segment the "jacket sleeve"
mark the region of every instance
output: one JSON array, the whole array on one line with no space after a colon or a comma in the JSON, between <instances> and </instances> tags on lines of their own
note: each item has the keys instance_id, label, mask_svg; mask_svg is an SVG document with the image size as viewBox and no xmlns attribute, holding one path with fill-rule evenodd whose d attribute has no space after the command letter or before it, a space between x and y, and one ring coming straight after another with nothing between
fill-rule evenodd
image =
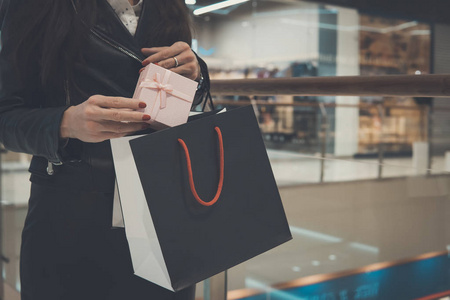
<instances>
[{"instance_id":1,"label":"jacket sleeve","mask_svg":"<svg viewBox=\"0 0 450 300\"><path fill-rule=\"evenodd\" d=\"M12 3L21 1L12 1L6 11L1 30L0 71L0 142L4 145L6 149L17 152L21 152L44 157L50 161L56 163L61 162L62 158L59 151L60 145L60 124L63 114L67 107L58 107L44 108L45 99L41 88L38 70L30 68L29 75L25 81L20 81L17 69L12 60L12 48L8 42L10 35L14 34L14 30L10 27L13 9L18 9L17 5L13 5Z\"/></svg>"}]
</instances>

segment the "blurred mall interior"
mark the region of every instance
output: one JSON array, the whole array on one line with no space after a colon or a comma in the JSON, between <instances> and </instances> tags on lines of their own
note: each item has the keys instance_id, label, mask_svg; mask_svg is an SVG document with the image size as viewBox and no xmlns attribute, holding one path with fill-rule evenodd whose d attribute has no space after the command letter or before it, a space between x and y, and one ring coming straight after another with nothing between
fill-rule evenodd
<instances>
[{"instance_id":1,"label":"blurred mall interior","mask_svg":"<svg viewBox=\"0 0 450 300\"><path fill-rule=\"evenodd\" d=\"M216 107L230 109L251 104L256 113L293 236L293 240L197 285L197 299L263 300L442 299L450 298L450 98L407 97L409 91L399 87L399 97L369 96L318 96L277 94L261 96L230 94L212 95ZM232 79L378 75L405 75L450 74L450 4L446 1L347 0L313 1L287 0L247 0L205 13L196 10L218 2L210 0L186 0L194 21L194 38L191 47L208 63L213 88L215 80ZM1 247L3 300L19 300L19 251L29 192L28 155L3 151L1 158Z\"/></svg>"}]
</instances>

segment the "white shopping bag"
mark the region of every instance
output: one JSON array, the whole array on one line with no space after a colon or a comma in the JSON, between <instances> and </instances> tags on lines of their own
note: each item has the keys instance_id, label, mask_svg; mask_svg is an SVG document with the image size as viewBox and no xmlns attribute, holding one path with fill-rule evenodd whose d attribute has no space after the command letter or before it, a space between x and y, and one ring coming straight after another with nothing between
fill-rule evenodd
<instances>
[{"instance_id":1,"label":"white shopping bag","mask_svg":"<svg viewBox=\"0 0 450 300\"><path fill-rule=\"evenodd\" d=\"M132 137L125 137L111 140L111 144L117 180L117 196L120 196L120 203L116 196L113 215L114 217L114 226L124 224L127 238L129 245L135 275L139 276L169 290L173 291L168 272L162 253L160 245L154 228L152 218L145 197L133 157L129 141L139 136ZM124 219L119 218L122 214Z\"/></svg>"},{"instance_id":2,"label":"white shopping bag","mask_svg":"<svg viewBox=\"0 0 450 300\"><path fill-rule=\"evenodd\" d=\"M124 228L124 223L123 219L122 210L120 206L120 198L118 188L117 180L116 179L115 185L114 196L113 207L112 226L114 228Z\"/></svg>"}]
</instances>

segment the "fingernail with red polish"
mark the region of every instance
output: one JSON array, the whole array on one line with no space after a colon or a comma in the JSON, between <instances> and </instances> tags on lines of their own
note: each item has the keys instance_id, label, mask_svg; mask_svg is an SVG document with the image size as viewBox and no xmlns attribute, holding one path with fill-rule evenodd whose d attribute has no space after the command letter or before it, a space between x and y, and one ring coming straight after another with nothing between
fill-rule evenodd
<instances>
[{"instance_id":1,"label":"fingernail with red polish","mask_svg":"<svg viewBox=\"0 0 450 300\"><path fill-rule=\"evenodd\" d=\"M150 115L144 114L142 118L142 120L147 121L151 119Z\"/></svg>"},{"instance_id":2,"label":"fingernail with red polish","mask_svg":"<svg viewBox=\"0 0 450 300\"><path fill-rule=\"evenodd\" d=\"M139 103L139 108L145 108L147 106L146 103L142 102Z\"/></svg>"}]
</instances>

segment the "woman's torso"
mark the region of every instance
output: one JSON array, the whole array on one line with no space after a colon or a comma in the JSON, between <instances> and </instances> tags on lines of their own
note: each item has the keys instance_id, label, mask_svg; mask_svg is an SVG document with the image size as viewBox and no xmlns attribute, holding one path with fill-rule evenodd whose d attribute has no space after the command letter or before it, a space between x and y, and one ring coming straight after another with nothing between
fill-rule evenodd
<instances>
[{"instance_id":1,"label":"woman's torso","mask_svg":"<svg viewBox=\"0 0 450 300\"><path fill-rule=\"evenodd\" d=\"M132 35L117 16L114 10L106 0L100 0L98 9L99 13L96 24L90 29L85 43L80 48L84 62L79 62L74 65L72 82L66 81L64 88L64 95L52 94L46 99L45 106L76 105L83 102L90 96L95 94L110 96L132 97L144 57L140 51L142 39L154 20L150 19L152 1L145 1L135 36ZM77 158L70 162L52 166L54 172L51 176L48 171L48 163L46 158L34 156L30 167L31 181L43 185L56 186L76 190L103 192L109 192L113 190L115 176L109 140L99 143L84 143L77 141L70 141L66 150L74 153Z\"/></svg>"}]
</instances>

